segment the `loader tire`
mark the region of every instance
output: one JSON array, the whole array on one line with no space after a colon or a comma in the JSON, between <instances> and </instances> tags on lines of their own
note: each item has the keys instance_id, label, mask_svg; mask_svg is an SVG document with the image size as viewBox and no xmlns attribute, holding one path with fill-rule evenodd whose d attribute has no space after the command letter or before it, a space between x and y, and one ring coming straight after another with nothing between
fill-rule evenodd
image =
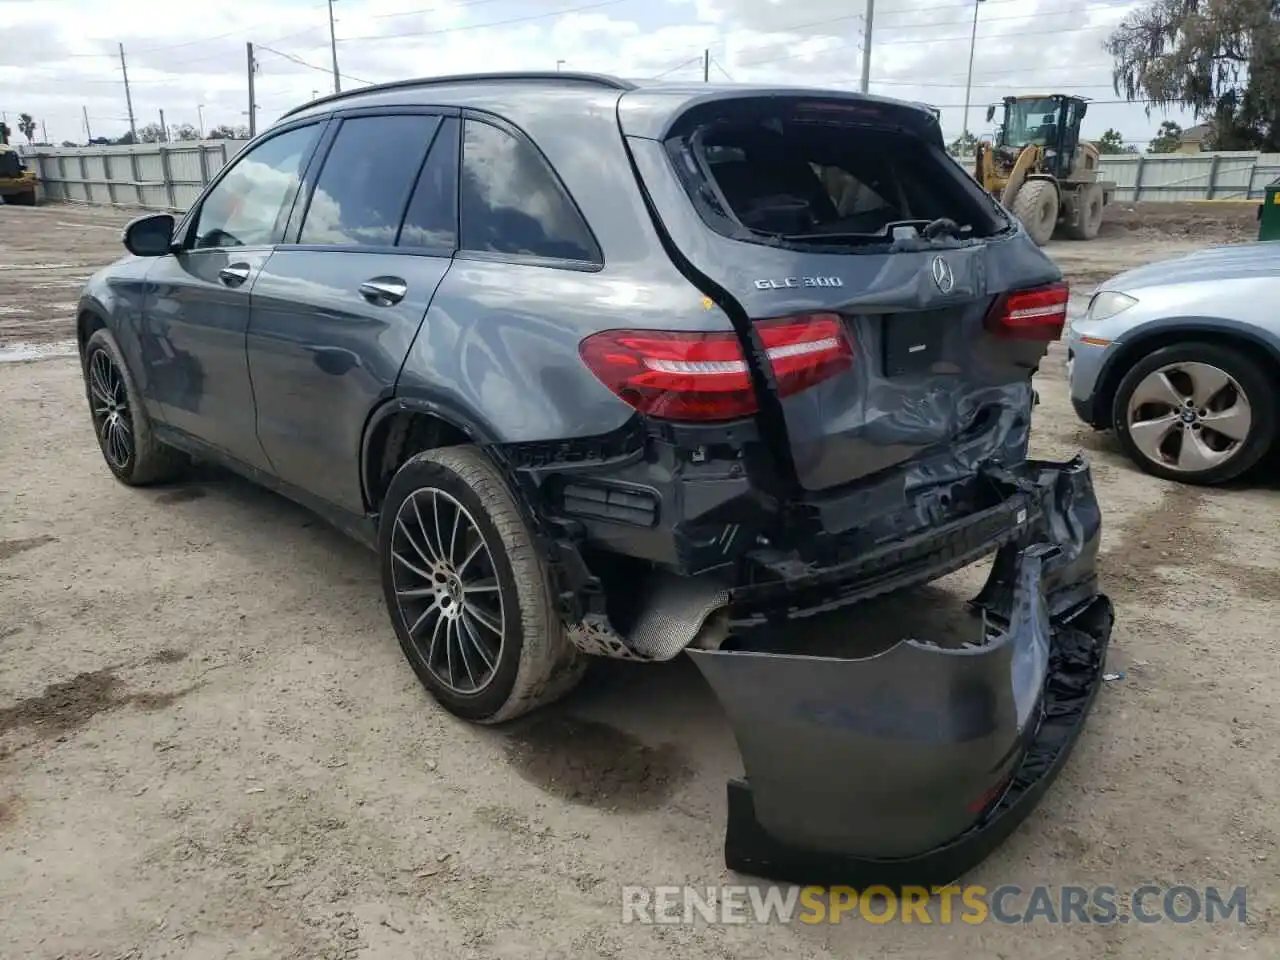
<instances>
[{"instance_id":1,"label":"loader tire","mask_svg":"<svg viewBox=\"0 0 1280 960\"><path fill-rule=\"evenodd\" d=\"M1015 216L1023 225L1028 234L1038 246L1042 246L1051 239L1058 220L1059 206L1059 198L1056 186L1048 180L1031 180L1024 183L1013 200L1012 211Z\"/></svg>"},{"instance_id":2,"label":"loader tire","mask_svg":"<svg viewBox=\"0 0 1280 960\"><path fill-rule=\"evenodd\" d=\"M1091 240L1097 237L1102 224L1104 205L1103 185L1094 183L1088 186L1079 196L1080 208L1073 222L1068 224L1065 231L1069 238L1075 240Z\"/></svg>"}]
</instances>

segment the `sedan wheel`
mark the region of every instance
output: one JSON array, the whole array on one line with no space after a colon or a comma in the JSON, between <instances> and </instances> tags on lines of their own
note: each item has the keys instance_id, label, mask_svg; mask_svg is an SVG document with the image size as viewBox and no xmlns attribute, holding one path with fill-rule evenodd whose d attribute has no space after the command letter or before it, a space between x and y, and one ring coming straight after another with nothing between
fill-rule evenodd
<instances>
[{"instance_id":1,"label":"sedan wheel","mask_svg":"<svg viewBox=\"0 0 1280 960\"><path fill-rule=\"evenodd\" d=\"M471 515L455 498L443 490L427 488L414 491L401 505L396 516L391 546L392 574L397 607L409 637L427 669L439 684L452 692L464 695L477 694L491 683L502 655L506 617L492 552Z\"/></svg>"},{"instance_id":2,"label":"sedan wheel","mask_svg":"<svg viewBox=\"0 0 1280 960\"><path fill-rule=\"evenodd\" d=\"M117 479L129 485L143 485L169 481L179 476L187 462L185 455L157 440L146 410L118 345L108 329L99 329L92 334L85 345L83 374L86 394L96 437L106 464Z\"/></svg>"},{"instance_id":3,"label":"sedan wheel","mask_svg":"<svg viewBox=\"0 0 1280 960\"><path fill-rule=\"evenodd\" d=\"M1218 483L1236 476L1256 463L1265 453L1275 434L1275 391L1251 359L1230 349L1204 344L1191 344L1162 348L1142 360L1123 380L1116 396L1116 429L1132 459L1149 472L1170 479L1194 483Z\"/></svg>"},{"instance_id":4,"label":"sedan wheel","mask_svg":"<svg viewBox=\"0 0 1280 960\"><path fill-rule=\"evenodd\" d=\"M133 423L123 377L107 351L100 349L93 352L88 360L87 383L95 431L104 456L113 471L126 471L133 457L135 449Z\"/></svg>"},{"instance_id":5,"label":"sedan wheel","mask_svg":"<svg viewBox=\"0 0 1280 960\"><path fill-rule=\"evenodd\" d=\"M485 454L470 445L427 450L412 457L398 469L382 502L378 536L384 596L401 648L420 681L447 710L467 720L488 723L506 721L562 696L579 680L586 662L567 639L556 603L553 578L505 478Z\"/></svg>"}]
</instances>

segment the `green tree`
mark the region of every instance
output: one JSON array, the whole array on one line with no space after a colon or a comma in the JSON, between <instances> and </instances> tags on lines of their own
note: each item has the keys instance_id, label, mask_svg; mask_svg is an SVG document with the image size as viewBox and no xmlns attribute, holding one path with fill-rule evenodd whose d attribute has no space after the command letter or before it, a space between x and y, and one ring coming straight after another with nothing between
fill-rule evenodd
<instances>
[{"instance_id":1,"label":"green tree","mask_svg":"<svg viewBox=\"0 0 1280 960\"><path fill-rule=\"evenodd\" d=\"M119 145L132 145L138 142L137 139L132 132L127 132L115 140L114 142Z\"/></svg>"},{"instance_id":2,"label":"green tree","mask_svg":"<svg viewBox=\"0 0 1280 960\"><path fill-rule=\"evenodd\" d=\"M1125 142L1122 134L1113 128L1109 128L1093 142L1101 154L1118 154L1126 152Z\"/></svg>"},{"instance_id":3,"label":"green tree","mask_svg":"<svg viewBox=\"0 0 1280 960\"><path fill-rule=\"evenodd\" d=\"M138 129L137 137L139 142L144 143L153 143L165 141L165 132L158 123L150 123Z\"/></svg>"},{"instance_id":4,"label":"green tree","mask_svg":"<svg viewBox=\"0 0 1280 960\"><path fill-rule=\"evenodd\" d=\"M33 116L25 112L20 114L18 124L19 131L27 138L29 144L33 142L35 132L37 127L37 123Z\"/></svg>"},{"instance_id":5,"label":"green tree","mask_svg":"<svg viewBox=\"0 0 1280 960\"><path fill-rule=\"evenodd\" d=\"M1219 149L1280 150L1280 13L1274 0L1146 0L1140 8L1128 14L1104 45L1114 59L1113 80L1116 91L1130 101L1143 100L1148 108L1186 107L1212 122L1214 133L1210 146Z\"/></svg>"},{"instance_id":6,"label":"green tree","mask_svg":"<svg viewBox=\"0 0 1280 960\"><path fill-rule=\"evenodd\" d=\"M200 139L199 131L192 124L182 124L173 127L173 139L180 141L192 141Z\"/></svg>"},{"instance_id":7,"label":"green tree","mask_svg":"<svg viewBox=\"0 0 1280 960\"><path fill-rule=\"evenodd\" d=\"M207 134L207 139L248 139L249 134L247 126L234 127L224 124L213 127Z\"/></svg>"},{"instance_id":8,"label":"green tree","mask_svg":"<svg viewBox=\"0 0 1280 960\"><path fill-rule=\"evenodd\" d=\"M1148 150L1152 153L1169 153L1176 152L1180 145L1183 131L1180 125L1173 121L1166 120L1161 123L1156 135L1149 143Z\"/></svg>"},{"instance_id":9,"label":"green tree","mask_svg":"<svg viewBox=\"0 0 1280 960\"><path fill-rule=\"evenodd\" d=\"M948 149L951 154L957 156L970 156L975 154L978 140L972 132L967 132L950 143Z\"/></svg>"}]
</instances>

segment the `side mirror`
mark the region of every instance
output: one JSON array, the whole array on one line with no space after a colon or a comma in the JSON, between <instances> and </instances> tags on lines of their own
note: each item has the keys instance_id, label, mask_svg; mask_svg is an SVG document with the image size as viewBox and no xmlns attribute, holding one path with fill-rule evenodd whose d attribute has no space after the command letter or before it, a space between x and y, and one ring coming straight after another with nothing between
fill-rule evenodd
<instances>
[{"instance_id":1,"label":"side mirror","mask_svg":"<svg viewBox=\"0 0 1280 960\"><path fill-rule=\"evenodd\" d=\"M143 216L135 219L126 226L122 235L123 244L130 253L142 257L153 257L166 255L171 252L173 245L172 238L176 222L172 215L166 213Z\"/></svg>"},{"instance_id":2,"label":"side mirror","mask_svg":"<svg viewBox=\"0 0 1280 960\"><path fill-rule=\"evenodd\" d=\"M995 105L988 105L986 112L986 121L990 123L993 119L995 114Z\"/></svg>"}]
</instances>

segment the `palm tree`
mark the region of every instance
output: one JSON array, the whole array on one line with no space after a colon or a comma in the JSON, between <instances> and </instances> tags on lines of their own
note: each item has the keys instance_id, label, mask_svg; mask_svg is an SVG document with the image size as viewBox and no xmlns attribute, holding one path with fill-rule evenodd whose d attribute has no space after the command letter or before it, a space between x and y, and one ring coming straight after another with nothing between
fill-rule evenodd
<instances>
[{"instance_id":1,"label":"palm tree","mask_svg":"<svg viewBox=\"0 0 1280 960\"><path fill-rule=\"evenodd\" d=\"M19 129L27 139L29 144L33 142L34 134L36 130L36 121L29 113L21 113L19 117L19 121L18 125Z\"/></svg>"}]
</instances>

